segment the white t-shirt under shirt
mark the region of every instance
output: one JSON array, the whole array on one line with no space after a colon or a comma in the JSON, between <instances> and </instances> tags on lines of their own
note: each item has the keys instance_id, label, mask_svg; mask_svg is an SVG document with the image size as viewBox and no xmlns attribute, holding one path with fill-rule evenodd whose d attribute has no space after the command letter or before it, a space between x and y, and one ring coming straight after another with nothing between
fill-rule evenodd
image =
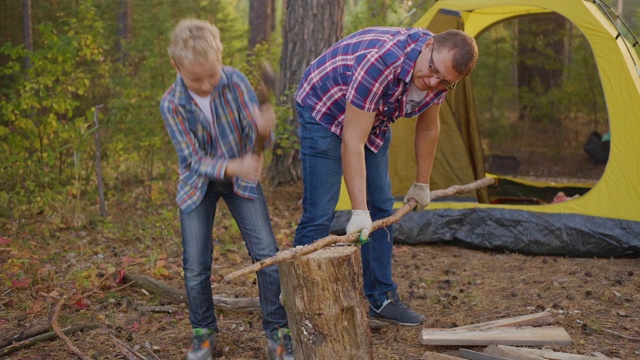
<instances>
[{"instance_id":1,"label":"white t-shirt under shirt","mask_svg":"<svg viewBox=\"0 0 640 360\"><path fill-rule=\"evenodd\" d=\"M417 88L411 80L408 94L406 106L406 112L413 112L415 109L425 97L428 91L422 91Z\"/></svg>"},{"instance_id":2,"label":"white t-shirt under shirt","mask_svg":"<svg viewBox=\"0 0 640 360\"><path fill-rule=\"evenodd\" d=\"M200 96L193 92L189 90L189 93L193 99L194 99L209 121L212 123L211 97L211 95L208 95L204 97Z\"/></svg>"}]
</instances>

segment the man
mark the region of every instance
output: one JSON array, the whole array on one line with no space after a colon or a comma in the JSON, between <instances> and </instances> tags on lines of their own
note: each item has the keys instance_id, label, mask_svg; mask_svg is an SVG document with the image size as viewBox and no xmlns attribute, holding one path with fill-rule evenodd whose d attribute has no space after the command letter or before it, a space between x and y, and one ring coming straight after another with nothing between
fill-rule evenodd
<instances>
[{"instance_id":1,"label":"man","mask_svg":"<svg viewBox=\"0 0 640 360\"><path fill-rule=\"evenodd\" d=\"M388 171L388 150L391 137L390 124L400 117L417 117L415 140L415 149L417 170L415 182L406 195L405 202L412 198L417 199L417 210L424 209L430 202L429 181L439 135L439 110L447 92L454 89L458 81L471 73L477 61L478 50L474 39L461 31L451 30L435 35L426 29L374 27L361 30L339 41L314 60L305 71L296 94L303 175L303 213L295 235L294 246L306 245L328 235L339 194L343 175L352 206L352 215L347 227L347 233L360 233L360 241L371 240L362 245L364 292L370 304L370 316L406 325L419 325L425 317L408 308L397 296L397 287L392 278L392 254L393 236L391 226L371 233L372 221L391 216L394 202Z\"/></svg>"}]
</instances>

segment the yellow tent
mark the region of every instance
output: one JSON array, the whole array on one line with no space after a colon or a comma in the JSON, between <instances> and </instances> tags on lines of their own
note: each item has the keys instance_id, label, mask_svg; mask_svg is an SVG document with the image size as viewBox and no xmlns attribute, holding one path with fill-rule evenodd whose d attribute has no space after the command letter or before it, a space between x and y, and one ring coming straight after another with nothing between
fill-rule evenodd
<instances>
[{"instance_id":1,"label":"yellow tent","mask_svg":"<svg viewBox=\"0 0 640 360\"><path fill-rule=\"evenodd\" d=\"M458 28L475 37L490 27L504 20L535 14L556 13L565 17L581 30L592 48L605 96L612 139L609 159L602 177L592 189L579 198L555 204L527 205L489 204L486 192L477 193L478 202L433 202L426 211L405 216L397 226L396 240L408 243L439 241L452 241L481 247L502 248L521 252L583 256L617 256L640 252L640 187L636 184L640 177L640 63L632 46L619 33L615 26L601 8L600 0L440 0L414 25L438 32L451 28ZM467 183L485 176L474 104L471 80L466 78L462 86L447 96L447 102L441 113L442 129L441 140L431 182L433 188L442 188L455 184ZM391 146L390 165L394 195L404 194L412 182L415 175L412 142L413 120L400 118L392 127L394 139ZM336 210L349 210L350 204L346 191L342 191Z\"/></svg>"}]
</instances>

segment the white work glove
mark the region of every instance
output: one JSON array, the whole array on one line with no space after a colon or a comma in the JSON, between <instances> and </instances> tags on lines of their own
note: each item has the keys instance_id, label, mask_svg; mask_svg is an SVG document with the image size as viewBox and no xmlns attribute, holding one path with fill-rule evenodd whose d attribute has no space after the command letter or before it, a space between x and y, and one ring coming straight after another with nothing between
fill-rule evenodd
<instances>
[{"instance_id":1,"label":"white work glove","mask_svg":"<svg viewBox=\"0 0 640 360\"><path fill-rule=\"evenodd\" d=\"M348 234L360 232L360 241L367 241L372 227L372 221L368 210L352 210L351 218L346 228L346 233Z\"/></svg>"},{"instance_id":2,"label":"white work glove","mask_svg":"<svg viewBox=\"0 0 640 360\"><path fill-rule=\"evenodd\" d=\"M430 201L430 185L422 183L414 183L405 196L403 201L406 203L412 198L416 200L418 204L414 210L419 211L423 209L429 205Z\"/></svg>"}]
</instances>

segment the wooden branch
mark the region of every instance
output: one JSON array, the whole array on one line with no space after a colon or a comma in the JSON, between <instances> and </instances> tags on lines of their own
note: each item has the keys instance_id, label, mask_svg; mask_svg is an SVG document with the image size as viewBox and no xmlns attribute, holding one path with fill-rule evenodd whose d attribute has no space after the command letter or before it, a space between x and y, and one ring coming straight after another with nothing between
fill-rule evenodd
<instances>
[{"instance_id":1,"label":"wooden branch","mask_svg":"<svg viewBox=\"0 0 640 360\"><path fill-rule=\"evenodd\" d=\"M112 334L112 340L117 350L121 352L122 355L126 357L127 360L143 360L147 359L145 357L129 347L129 346L114 336Z\"/></svg>"},{"instance_id":2,"label":"wooden branch","mask_svg":"<svg viewBox=\"0 0 640 360\"><path fill-rule=\"evenodd\" d=\"M47 332L49 333L42 334L17 343L15 343L0 350L0 358L8 355L17 351L28 348L40 342L53 340L58 338L58 335L54 332ZM62 331L66 335L81 331L86 330L91 330L100 326L97 324L85 324L83 325L79 325L67 328Z\"/></svg>"},{"instance_id":3,"label":"wooden branch","mask_svg":"<svg viewBox=\"0 0 640 360\"><path fill-rule=\"evenodd\" d=\"M339 243L353 243L359 240L359 233L353 233L341 236L333 235L325 237L305 246L284 250L269 258L257 262L244 268L229 274L224 277L223 281L227 282L240 276L255 272L269 266L306 255L328 246ZM461 185L455 185L445 189L431 191L430 194L432 200L461 193L474 191L487 186L493 183L495 179L489 178L483 178L472 183ZM408 213L416 207L417 203L415 199L411 199L392 215L386 218L375 221L372 226L372 231L386 227L399 221L401 217Z\"/></svg>"},{"instance_id":4,"label":"wooden branch","mask_svg":"<svg viewBox=\"0 0 640 360\"><path fill-rule=\"evenodd\" d=\"M175 288L150 277L138 274L127 273L123 276L122 282L138 288L143 289L156 296L169 301L174 304L188 303L186 292ZM257 297L247 298L226 298L218 296L213 296L214 303L216 307L230 311L236 311L240 312L247 311L260 311L259 299Z\"/></svg>"},{"instance_id":5,"label":"wooden branch","mask_svg":"<svg viewBox=\"0 0 640 360\"><path fill-rule=\"evenodd\" d=\"M46 323L48 324L39 325L25 330L17 334L5 339L0 342L0 349L7 347L15 343L40 335L49 331L51 327L50 323Z\"/></svg>"},{"instance_id":6,"label":"wooden branch","mask_svg":"<svg viewBox=\"0 0 640 360\"><path fill-rule=\"evenodd\" d=\"M611 330L605 329L603 329L603 331L616 335L629 340L640 341L640 338L627 336Z\"/></svg>"},{"instance_id":7,"label":"wooden branch","mask_svg":"<svg viewBox=\"0 0 640 360\"><path fill-rule=\"evenodd\" d=\"M61 329L58 324L58 318L60 310L62 306L66 299L66 296L62 296L58 302L54 310L51 322L51 325L55 333L58 337L64 341L71 351L73 353L78 357L83 360L92 360L88 356L84 355L79 349L77 349L68 337L64 333Z\"/></svg>"}]
</instances>

